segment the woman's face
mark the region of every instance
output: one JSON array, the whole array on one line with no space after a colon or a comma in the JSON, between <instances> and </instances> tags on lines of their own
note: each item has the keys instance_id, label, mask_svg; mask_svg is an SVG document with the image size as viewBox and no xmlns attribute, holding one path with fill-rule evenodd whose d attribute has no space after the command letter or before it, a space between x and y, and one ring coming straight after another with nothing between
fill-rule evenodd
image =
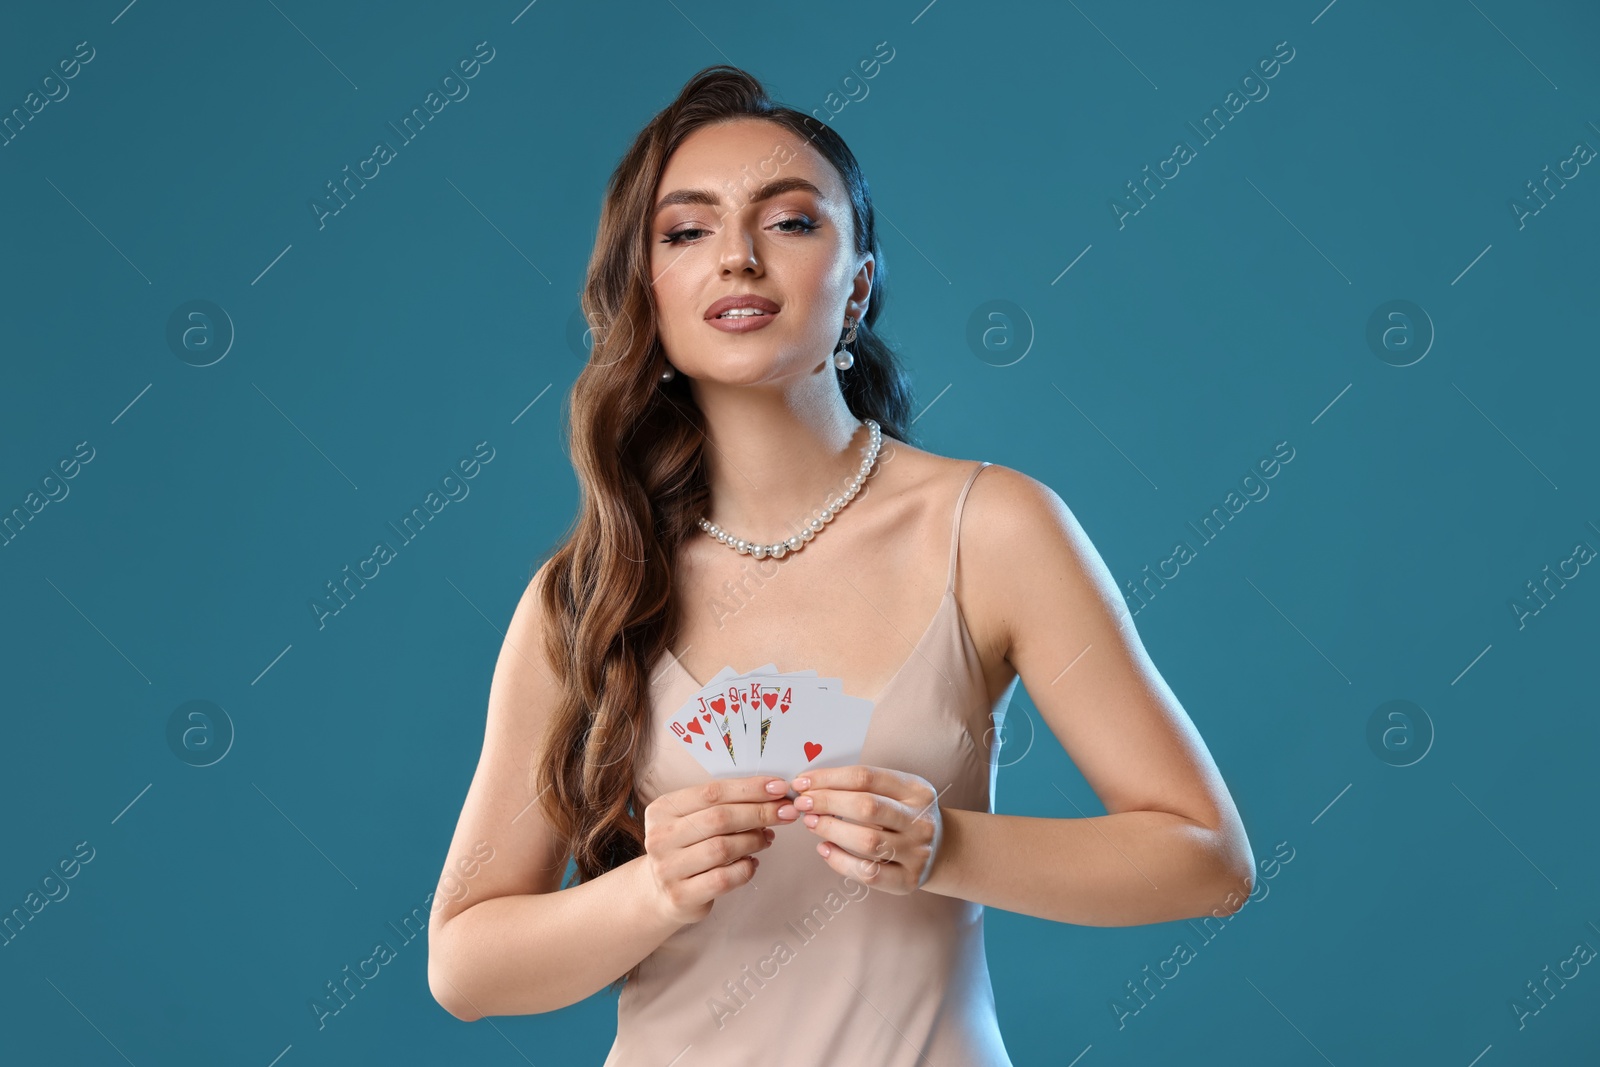
<instances>
[{"instance_id":1,"label":"woman's face","mask_svg":"<svg viewBox=\"0 0 1600 1067\"><path fill-rule=\"evenodd\" d=\"M651 222L651 264L659 337L671 364L690 378L742 385L814 370L828 359L845 329L845 319L859 320L866 310L873 262L870 255L856 256L850 209L844 184L825 157L784 126L760 119L739 119L696 130L669 158L656 191L656 210ZM722 297L763 297L765 314L715 318L708 314Z\"/></svg>"}]
</instances>

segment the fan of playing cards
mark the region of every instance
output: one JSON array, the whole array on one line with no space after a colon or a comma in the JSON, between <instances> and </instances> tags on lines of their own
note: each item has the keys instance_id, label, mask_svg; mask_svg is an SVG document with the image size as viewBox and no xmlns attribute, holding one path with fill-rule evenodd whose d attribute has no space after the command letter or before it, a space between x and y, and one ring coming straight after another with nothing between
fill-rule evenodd
<instances>
[{"instance_id":1,"label":"fan of playing cards","mask_svg":"<svg viewBox=\"0 0 1600 1067\"><path fill-rule=\"evenodd\" d=\"M818 678L816 670L776 673L772 663L750 672L738 673L726 666L667 721L673 743L687 748L707 771L717 778L767 774L789 780L807 770L830 766L843 766L858 763L873 708L872 701L844 694L838 679Z\"/></svg>"}]
</instances>

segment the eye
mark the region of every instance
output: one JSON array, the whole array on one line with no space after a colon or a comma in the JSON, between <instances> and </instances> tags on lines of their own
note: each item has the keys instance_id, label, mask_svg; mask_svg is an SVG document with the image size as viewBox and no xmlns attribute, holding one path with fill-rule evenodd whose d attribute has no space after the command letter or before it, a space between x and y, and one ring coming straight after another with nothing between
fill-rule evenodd
<instances>
[{"instance_id":1,"label":"eye","mask_svg":"<svg viewBox=\"0 0 1600 1067\"><path fill-rule=\"evenodd\" d=\"M666 235L663 239L661 243L671 245L679 244L683 238L690 234L702 234L708 231L695 228L690 228Z\"/></svg>"},{"instance_id":2,"label":"eye","mask_svg":"<svg viewBox=\"0 0 1600 1067\"><path fill-rule=\"evenodd\" d=\"M788 234L808 234L816 231L820 226L803 217L780 219L773 228L793 226L793 229L782 229L779 231ZM693 238L689 235L703 235L709 231L692 227L665 235L660 243L671 245L678 245Z\"/></svg>"}]
</instances>

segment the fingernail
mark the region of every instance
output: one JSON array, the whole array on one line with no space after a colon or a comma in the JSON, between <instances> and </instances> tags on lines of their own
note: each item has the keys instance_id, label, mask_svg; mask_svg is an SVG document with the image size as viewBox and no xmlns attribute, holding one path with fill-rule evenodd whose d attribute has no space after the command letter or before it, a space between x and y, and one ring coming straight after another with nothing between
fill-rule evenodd
<instances>
[{"instance_id":1,"label":"fingernail","mask_svg":"<svg viewBox=\"0 0 1600 1067\"><path fill-rule=\"evenodd\" d=\"M769 845L775 838L775 831L770 828L764 828L764 836Z\"/></svg>"},{"instance_id":2,"label":"fingernail","mask_svg":"<svg viewBox=\"0 0 1600 1067\"><path fill-rule=\"evenodd\" d=\"M769 793L776 794L782 794L787 791L785 783L779 779L767 782L766 789Z\"/></svg>"},{"instance_id":3,"label":"fingernail","mask_svg":"<svg viewBox=\"0 0 1600 1067\"><path fill-rule=\"evenodd\" d=\"M807 814L804 819L805 824L810 828L815 828L818 824L820 820L818 816L814 814Z\"/></svg>"},{"instance_id":4,"label":"fingernail","mask_svg":"<svg viewBox=\"0 0 1600 1067\"><path fill-rule=\"evenodd\" d=\"M798 813L793 805L787 804L780 806L777 810L777 815L780 819L791 820L797 817Z\"/></svg>"},{"instance_id":5,"label":"fingernail","mask_svg":"<svg viewBox=\"0 0 1600 1067\"><path fill-rule=\"evenodd\" d=\"M809 777L802 777L795 780L793 784L796 790L803 790L809 788L811 782Z\"/></svg>"},{"instance_id":6,"label":"fingernail","mask_svg":"<svg viewBox=\"0 0 1600 1067\"><path fill-rule=\"evenodd\" d=\"M812 809L813 805L813 799L808 796L801 796L795 802L795 806L801 810L808 811Z\"/></svg>"}]
</instances>

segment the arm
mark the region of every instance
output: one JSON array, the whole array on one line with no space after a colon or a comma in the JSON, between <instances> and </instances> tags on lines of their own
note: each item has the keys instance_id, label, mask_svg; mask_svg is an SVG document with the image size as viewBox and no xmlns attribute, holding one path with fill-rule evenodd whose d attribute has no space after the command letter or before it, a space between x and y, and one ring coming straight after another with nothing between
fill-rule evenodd
<instances>
[{"instance_id":1,"label":"arm","mask_svg":"<svg viewBox=\"0 0 1600 1067\"><path fill-rule=\"evenodd\" d=\"M593 880L562 891L500 895L474 904L430 930L428 978L434 998L456 1018L471 1022L486 1016L531 1014L558 1010L600 991L659 946L680 924L664 920L647 907L642 875L643 856L623 864Z\"/></svg>"},{"instance_id":2,"label":"arm","mask_svg":"<svg viewBox=\"0 0 1600 1067\"><path fill-rule=\"evenodd\" d=\"M923 890L1051 920L1093 926L1127 926L1233 913L1242 907L1252 888L1250 877L1218 873L1234 869L1223 835L1166 811L1133 811L1087 818L1024 817L942 808L943 845Z\"/></svg>"},{"instance_id":3,"label":"arm","mask_svg":"<svg viewBox=\"0 0 1600 1067\"><path fill-rule=\"evenodd\" d=\"M986 631L997 635L1042 716L1105 807L1107 815L1075 818L1035 818L945 809L941 851L924 889L1059 921L1108 926L1161 922L1239 910L1251 889L1255 859L1236 807L1202 739L1148 656L1108 569L1069 509L1050 488L1009 468L997 467L978 479L968 497L976 535L965 543L969 598Z\"/></svg>"},{"instance_id":4,"label":"arm","mask_svg":"<svg viewBox=\"0 0 1600 1067\"><path fill-rule=\"evenodd\" d=\"M1065 505L1048 487L1002 466L973 483L963 533L966 614L988 662L1000 651L1020 674L1034 702L1109 814L1076 818L1023 817L939 807L935 799L945 784L882 768L826 768L799 778L796 806L820 817L806 820L831 866L890 892L926 891L1058 921L1107 926L1143 924L1238 911L1253 887L1254 857L1236 808L1197 731L1147 656L1107 568Z\"/></svg>"},{"instance_id":5,"label":"arm","mask_svg":"<svg viewBox=\"0 0 1600 1067\"><path fill-rule=\"evenodd\" d=\"M591 881L559 891L569 852L543 817L527 778L558 690L545 656L537 589L545 574L542 567L527 587L510 623L491 682L483 749L448 852L429 923L428 978L433 997L454 1016L467 1022L486 1016L553 1011L588 997L622 975L680 927L658 907L643 877L643 857L627 862Z\"/></svg>"}]
</instances>

